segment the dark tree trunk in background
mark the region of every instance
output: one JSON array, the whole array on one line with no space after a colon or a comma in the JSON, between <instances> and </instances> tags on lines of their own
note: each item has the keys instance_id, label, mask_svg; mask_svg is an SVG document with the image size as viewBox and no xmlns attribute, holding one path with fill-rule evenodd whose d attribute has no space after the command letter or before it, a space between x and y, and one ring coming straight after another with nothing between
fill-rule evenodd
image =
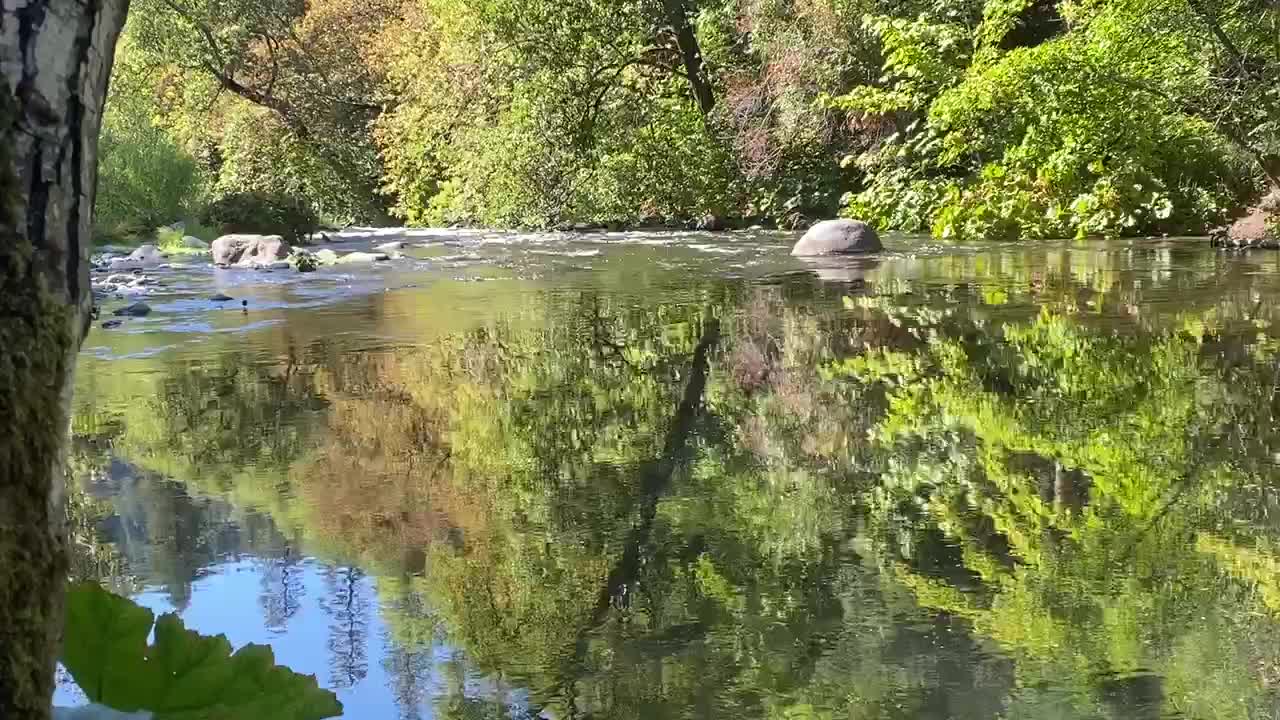
<instances>
[{"instance_id":1,"label":"dark tree trunk in background","mask_svg":"<svg viewBox=\"0 0 1280 720\"><path fill-rule=\"evenodd\" d=\"M1066 32L1069 28L1061 12L1061 0L1032 0L1018 16L1016 26L1000 41L1000 48L1007 51L1024 47L1035 47Z\"/></svg>"},{"instance_id":2,"label":"dark tree trunk in background","mask_svg":"<svg viewBox=\"0 0 1280 720\"><path fill-rule=\"evenodd\" d=\"M4 0L0 15L0 134L0 423L0 628L0 718L46 718L50 714L54 667L61 636L63 587L67 572L62 499L74 360L89 321L90 301L87 263L96 175L97 136L116 39L122 27L128 0Z\"/></svg>"},{"instance_id":3,"label":"dark tree trunk in background","mask_svg":"<svg viewBox=\"0 0 1280 720\"><path fill-rule=\"evenodd\" d=\"M708 116L714 108L715 102L714 92L707 74L697 37L690 20L693 9L685 0L664 0L664 7L667 21L675 35L677 48L695 99L703 116Z\"/></svg>"}]
</instances>

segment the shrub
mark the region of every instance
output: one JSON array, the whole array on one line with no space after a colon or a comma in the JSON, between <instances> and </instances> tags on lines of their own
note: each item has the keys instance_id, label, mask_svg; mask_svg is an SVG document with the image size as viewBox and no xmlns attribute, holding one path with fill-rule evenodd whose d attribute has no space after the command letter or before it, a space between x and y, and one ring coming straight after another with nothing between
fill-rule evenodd
<instances>
[{"instance_id":1,"label":"shrub","mask_svg":"<svg viewBox=\"0 0 1280 720\"><path fill-rule=\"evenodd\" d=\"M279 234L292 244L300 244L319 228L316 213L306 201L295 197L251 192L226 194L207 205L201 214L200 221L215 228L220 234L237 233Z\"/></svg>"},{"instance_id":2,"label":"shrub","mask_svg":"<svg viewBox=\"0 0 1280 720\"><path fill-rule=\"evenodd\" d=\"M184 216L199 200L203 184L199 169L194 159L174 143L163 130L152 125L144 110L140 111L131 103L121 102L109 107L105 117L100 144L99 187L95 203L95 232L99 237L119 239L145 234L158 225L169 223Z\"/></svg>"}]
</instances>

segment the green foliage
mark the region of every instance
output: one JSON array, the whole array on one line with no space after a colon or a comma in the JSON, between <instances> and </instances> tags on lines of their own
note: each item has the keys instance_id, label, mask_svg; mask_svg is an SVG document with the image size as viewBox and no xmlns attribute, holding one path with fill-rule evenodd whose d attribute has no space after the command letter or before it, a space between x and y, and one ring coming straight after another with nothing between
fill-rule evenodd
<instances>
[{"instance_id":1,"label":"green foliage","mask_svg":"<svg viewBox=\"0 0 1280 720\"><path fill-rule=\"evenodd\" d=\"M127 40L119 44L117 61L103 119L102 133L99 142L99 179L95 205L95 233L99 238L118 240L143 235L153 228L188 217L200 204L207 180L195 159L171 138L162 127L155 124L150 74L130 56L135 52Z\"/></svg>"},{"instance_id":2,"label":"green foliage","mask_svg":"<svg viewBox=\"0 0 1280 720\"><path fill-rule=\"evenodd\" d=\"M182 254L197 255L209 252L204 249L187 247L183 242L187 234L184 230L179 230L168 226L155 229L155 244L164 254Z\"/></svg>"},{"instance_id":3,"label":"green foliage","mask_svg":"<svg viewBox=\"0 0 1280 720\"><path fill-rule=\"evenodd\" d=\"M1280 179L1280 95L1270 80L1280 69L1274 42L1280 12L1268 7L1161 1L909 0L659 0L536 2L437 0L138 1L120 55L104 136L100 231L132 234L190 213L201 194L259 193L304 199L327 222L387 222L389 211L410 223L548 227L569 224L692 224L709 217L799 227L842 211L880 226L956 240L1203 233Z\"/></svg>"},{"instance_id":4,"label":"green foliage","mask_svg":"<svg viewBox=\"0 0 1280 720\"><path fill-rule=\"evenodd\" d=\"M400 3L396 0L355 3L339 0L304 3L293 0L165 2L161 0L140 0L134 6L127 32L129 61L148 70L160 121L168 133L199 158L217 194L255 192L302 197L326 217L339 222L382 220L384 200L376 190L382 165L370 135L372 121L380 111L377 82L381 73L361 55Z\"/></svg>"},{"instance_id":5,"label":"green foliage","mask_svg":"<svg viewBox=\"0 0 1280 720\"><path fill-rule=\"evenodd\" d=\"M66 597L67 616L64 646L61 659L89 700L123 712L148 711L159 720L237 720L250 717L271 717L286 720L319 720L340 715L343 709L332 692L320 690L313 676L302 676L276 664L270 647L250 644L233 653L225 636L207 637L186 629L177 614L162 615L157 622L151 612L92 583L72 585ZM147 644L154 625L154 643Z\"/></svg>"},{"instance_id":6,"label":"green foliage","mask_svg":"<svg viewBox=\"0 0 1280 720\"><path fill-rule=\"evenodd\" d=\"M651 55L656 9L649 3L510 4L502 1L476 4L437 0L410 14L404 33L387 39L388 74L396 93L408 99L378 119L378 135L387 166L386 187L400 198L397 211L411 222L549 226L565 222L687 221L709 213L738 212L733 190L736 171L723 144L710 133L683 85Z\"/></svg>"},{"instance_id":7,"label":"green foliage","mask_svg":"<svg viewBox=\"0 0 1280 720\"><path fill-rule=\"evenodd\" d=\"M225 111L218 149L220 162L214 192L223 195L260 194L278 198L290 198L292 203L310 206L318 216L340 225L357 220L368 221L378 219L380 211L376 209L379 201L368 189L359 186L352 180L376 172L373 159L364 156L372 151L371 147L317 147L315 142L301 142L271 113L258 108L238 105Z\"/></svg>"},{"instance_id":8,"label":"green foliage","mask_svg":"<svg viewBox=\"0 0 1280 720\"><path fill-rule=\"evenodd\" d=\"M836 106L893 124L896 132L855 160L867 174L867 187L849 198L847 212L884 226L954 239L989 238L1003 239L1205 232L1251 191L1251 172L1245 164L1258 150L1221 122L1213 97L1205 49L1207 30L1186 6L1172 11L1138 0L1095 7L1087 3L1062 3L1058 10L1068 18L1058 26L1041 18L1044 28L1027 27L1030 4L992 0L984 5L984 20L976 26L920 18L882 17L867 21L886 47L885 78L852 90L834 101Z\"/></svg>"},{"instance_id":9,"label":"green foliage","mask_svg":"<svg viewBox=\"0 0 1280 720\"><path fill-rule=\"evenodd\" d=\"M216 228L220 234L239 233L278 234L292 244L303 244L318 227L318 218L305 199L297 197L274 195L257 192L245 192L225 195L209 203L201 212L201 222Z\"/></svg>"}]
</instances>

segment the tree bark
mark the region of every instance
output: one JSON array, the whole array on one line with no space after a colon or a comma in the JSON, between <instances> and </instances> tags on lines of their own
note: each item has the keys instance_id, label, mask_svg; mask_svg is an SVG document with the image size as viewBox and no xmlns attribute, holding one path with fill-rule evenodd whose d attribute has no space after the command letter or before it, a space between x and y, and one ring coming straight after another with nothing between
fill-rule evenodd
<instances>
[{"instance_id":1,"label":"tree bark","mask_svg":"<svg viewBox=\"0 0 1280 720\"><path fill-rule=\"evenodd\" d=\"M690 10L685 0L664 0L664 8L670 25L675 35L677 48L695 99L704 118L710 115L715 105L714 91L708 78L699 43L693 27L690 22Z\"/></svg>"},{"instance_id":2,"label":"tree bark","mask_svg":"<svg viewBox=\"0 0 1280 720\"><path fill-rule=\"evenodd\" d=\"M97 140L115 44L124 21L128 0L4 0L0 16L0 219L0 431L0 718L49 718L55 665L61 638L63 587L66 577L63 489L72 382L76 356L90 319L88 257L97 168Z\"/></svg>"}]
</instances>

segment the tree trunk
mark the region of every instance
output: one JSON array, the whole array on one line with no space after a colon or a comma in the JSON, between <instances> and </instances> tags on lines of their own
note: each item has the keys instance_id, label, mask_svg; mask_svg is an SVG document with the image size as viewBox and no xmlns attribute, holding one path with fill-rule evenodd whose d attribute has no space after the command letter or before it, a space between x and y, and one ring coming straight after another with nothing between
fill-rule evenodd
<instances>
[{"instance_id":1,"label":"tree trunk","mask_svg":"<svg viewBox=\"0 0 1280 720\"><path fill-rule=\"evenodd\" d=\"M50 714L55 662L61 638L63 586L66 578L63 489L72 379L76 355L90 320L88 262L100 121L116 40L123 24L128 0L5 0L0 15L0 170L0 627L0 718L47 718Z\"/></svg>"},{"instance_id":2,"label":"tree trunk","mask_svg":"<svg viewBox=\"0 0 1280 720\"><path fill-rule=\"evenodd\" d=\"M715 105L714 91L707 76L705 65L695 31L690 22L690 10L685 0L663 0L668 21L675 35L677 47L695 99L704 118L710 115Z\"/></svg>"}]
</instances>

